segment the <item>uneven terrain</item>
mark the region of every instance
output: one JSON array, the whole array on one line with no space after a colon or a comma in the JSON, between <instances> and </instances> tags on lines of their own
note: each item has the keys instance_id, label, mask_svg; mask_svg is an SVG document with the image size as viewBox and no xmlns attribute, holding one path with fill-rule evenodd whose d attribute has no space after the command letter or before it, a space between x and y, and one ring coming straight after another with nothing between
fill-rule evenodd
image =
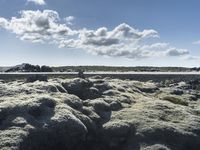
<instances>
[{"instance_id":1,"label":"uneven terrain","mask_svg":"<svg viewBox=\"0 0 200 150\"><path fill-rule=\"evenodd\" d=\"M74 78L76 79L68 79L54 78L47 81L34 81L26 80L6 81L0 80L0 150L195 150L200 149L200 80L180 82L165 81L161 82L151 82L153 81L144 82L106 78L95 76L88 79Z\"/></svg>"}]
</instances>

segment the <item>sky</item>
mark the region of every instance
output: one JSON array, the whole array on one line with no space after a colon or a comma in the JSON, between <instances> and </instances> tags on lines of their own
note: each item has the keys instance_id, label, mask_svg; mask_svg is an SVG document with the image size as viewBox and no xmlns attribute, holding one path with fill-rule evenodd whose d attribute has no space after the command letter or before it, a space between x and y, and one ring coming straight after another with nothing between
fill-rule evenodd
<instances>
[{"instance_id":1,"label":"sky","mask_svg":"<svg viewBox=\"0 0 200 150\"><path fill-rule=\"evenodd\" d=\"M16 0L0 0L0 66L11 66L23 63L29 63L34 64L55 66L76 65L95 65L118 66L169 66L200 67L200 21L199 17L200 13L200 1L198 0L112 0Z\"/></svg>"}]
</instances>

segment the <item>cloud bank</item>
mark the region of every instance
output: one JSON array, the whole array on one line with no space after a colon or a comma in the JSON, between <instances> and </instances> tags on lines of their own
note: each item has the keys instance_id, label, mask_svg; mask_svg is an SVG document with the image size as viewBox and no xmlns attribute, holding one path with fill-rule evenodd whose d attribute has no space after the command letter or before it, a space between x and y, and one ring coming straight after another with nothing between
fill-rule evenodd
<instances>
[{"instance_id":1,"label":"cloud bank","mask_svg":"<svg viewBox=\"0 0 200 150\"><path fill-rule=\"evenodd\" d=\"M125 23L123 23L110 30L106 27L101 27L95 30L87 29L86 28L80 29L72 29L72 22L74 19L73 15L65 18L64 17L65 23L62 23L62 20L59 15L56 11L50 10L38 11L27 10L25 11L21 11L19 17L13 17L10 19L0 17L0 27L12 32L20 39L24 41L47 43L53 43L58 45L58 47L76 48L84 50L92 54L97 55L107 56L114 57L123 57L133 59L147 58L156 57L173 57L189 55L189 51L186 49L180 49L172 46L168 43L149 43L149 39L154 38L158 38L159 36L157 31L152 29L146 29L141 31ZM42 4L43 0L37 0L38 4ZM36 2L36 0L28 0L32 1Z\"/></svg>"}]
</instances>

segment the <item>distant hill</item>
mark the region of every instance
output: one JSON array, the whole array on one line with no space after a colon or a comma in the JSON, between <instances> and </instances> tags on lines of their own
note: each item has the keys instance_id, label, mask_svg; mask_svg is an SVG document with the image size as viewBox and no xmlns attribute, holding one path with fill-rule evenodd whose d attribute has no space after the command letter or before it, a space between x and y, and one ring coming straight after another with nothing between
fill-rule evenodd
<instances>
[{"instance_id":1,"label":"distant hill","mask_svg":"<svg viewBox=\"0 0 200 150\"><path fill-rule=\"evenodd\" d=\"M52 68L48 66L45 66L33 65L26 63L22 63L24 64L17 65L13 67L10 67L2 69L3 72L53 72Z\"/></svg>"},{"instance_id":2,"label":"distant hill","mask_svg":"<svg viewBox=\"0 0 200 150\"><path fill-rule=\"evenodd\" d=\"M4 72L12 67L0 67L0 72Z\"/></svg>"}]
</instances>

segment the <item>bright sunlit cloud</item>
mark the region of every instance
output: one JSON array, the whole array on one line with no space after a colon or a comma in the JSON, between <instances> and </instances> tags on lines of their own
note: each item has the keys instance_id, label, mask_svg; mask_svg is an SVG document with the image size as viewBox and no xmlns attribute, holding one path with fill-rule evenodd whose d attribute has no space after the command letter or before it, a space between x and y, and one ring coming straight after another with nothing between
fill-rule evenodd
<instances>
[{"instance_id":1,"label":"bright sunlit cloud","mask_svg":"<svg viewBox=\"0 0 200 150\"><path fill-rule=\"evenodd\" d=\"M44 0L27 0L27 2L32 2L36 4L37 5L45 5L46 4Z\"/></svg>"}]
</instances>

